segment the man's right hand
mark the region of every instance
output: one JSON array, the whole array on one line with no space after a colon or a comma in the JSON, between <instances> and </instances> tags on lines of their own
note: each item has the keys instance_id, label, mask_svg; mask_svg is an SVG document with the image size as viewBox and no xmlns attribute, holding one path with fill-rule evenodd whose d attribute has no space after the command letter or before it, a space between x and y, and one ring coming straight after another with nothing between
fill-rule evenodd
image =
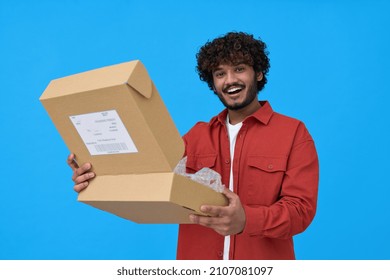
<instances>
[{"instance_id":1,"label":"man's right hand","mask_svg":"<svg viewBox=\"0 0 390 280\"><path fill-rule=\"evenodd\" d=\"M89 180L95 177L95 173L91 172L90 171L92 167L93 166L89 163L85 163L80 167L77 163L75 159L75 155L73 153L68 156L67 162L68 164L71 168L73 172L72 179L75 184L73 188L78 193L85 189L89 184Z\"/></svg>"}]
</instances>

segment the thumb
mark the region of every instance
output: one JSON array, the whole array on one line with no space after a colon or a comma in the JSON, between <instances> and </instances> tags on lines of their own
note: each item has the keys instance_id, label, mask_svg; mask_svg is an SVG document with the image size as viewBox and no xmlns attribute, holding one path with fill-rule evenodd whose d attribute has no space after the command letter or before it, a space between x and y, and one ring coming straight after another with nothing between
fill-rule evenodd
<instances>
[{"instance_id":1,"label":"thumb","mask_svg":"<svg viewBox=\"0 0 390 280\"><path fill-rule=\"evenodd\" d=\"M228 198L229 202L229 205L232 201L237 195L228 188L225 187L222 193Z\"/></svg>"}]
</instances>

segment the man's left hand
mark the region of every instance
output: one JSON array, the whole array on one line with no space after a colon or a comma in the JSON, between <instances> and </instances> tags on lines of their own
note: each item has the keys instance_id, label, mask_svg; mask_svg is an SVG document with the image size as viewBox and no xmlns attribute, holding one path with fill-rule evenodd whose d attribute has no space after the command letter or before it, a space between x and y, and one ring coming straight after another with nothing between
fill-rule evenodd
<instances>
[{"instance_id":1,"label":"man's left hand","mask_svg":"<svg viewBox=\"0 0 390 280\"><path fill-rule=\"evenodd\" d=\"M246 218L245 212L239 199L238 195L226 188L225 187L223 194L227 197L229 202L228 206L217 206L205 205L201 206L201 211L209 216L203 216L191 214L189 219L195 224L197 224L211 228L220 234L224 236L236 234L242 232L245 226Z\"/></svg>"}]
</instances>

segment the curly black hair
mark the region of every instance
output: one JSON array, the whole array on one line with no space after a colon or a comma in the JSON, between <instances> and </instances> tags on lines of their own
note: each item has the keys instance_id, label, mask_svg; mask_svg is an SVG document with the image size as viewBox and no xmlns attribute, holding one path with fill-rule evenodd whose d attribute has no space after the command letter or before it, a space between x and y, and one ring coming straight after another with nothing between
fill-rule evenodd
<instances>
[{"instance_id":1,"label":"curly black hair","mask_svg":"<svg viewBox=\"0 0 390 280\"><path fill-rule=\"evenodd\" d=\"M197 63L196 69L201 80L206 82L211 90L214 90L212 71L221 64L233 64L244 63L253 67L254 71L257 73L263 72L263 79L257 83L257 88L258 92L262 90L267 82L267 76L270 66L266 44L260 39L255 39L253 35L242 32L230 32L225 35L217 38L212 41L208 41L205 45L201 47L199 51L196 55Z\"/></svg>"}]
</instances>

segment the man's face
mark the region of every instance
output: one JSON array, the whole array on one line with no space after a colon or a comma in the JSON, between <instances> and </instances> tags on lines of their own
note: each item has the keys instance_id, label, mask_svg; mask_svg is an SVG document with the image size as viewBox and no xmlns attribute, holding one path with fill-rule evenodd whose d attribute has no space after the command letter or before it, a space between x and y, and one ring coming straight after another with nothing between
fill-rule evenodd
<instances>
[{"instance_id":1,"label":"man's face","mask_svg":"<svg viewBox=\"0 0 390 280\"><path fill-rule=\"evenodd\" d=\"M236 65L224 64L219 65L213 72L214 90L223 104L230 110L239 110L254 102L257 102L257 82L261 80L263 76L261 72L256 74L252 66L242 63Z\"/></svg>"}]
</instances>

